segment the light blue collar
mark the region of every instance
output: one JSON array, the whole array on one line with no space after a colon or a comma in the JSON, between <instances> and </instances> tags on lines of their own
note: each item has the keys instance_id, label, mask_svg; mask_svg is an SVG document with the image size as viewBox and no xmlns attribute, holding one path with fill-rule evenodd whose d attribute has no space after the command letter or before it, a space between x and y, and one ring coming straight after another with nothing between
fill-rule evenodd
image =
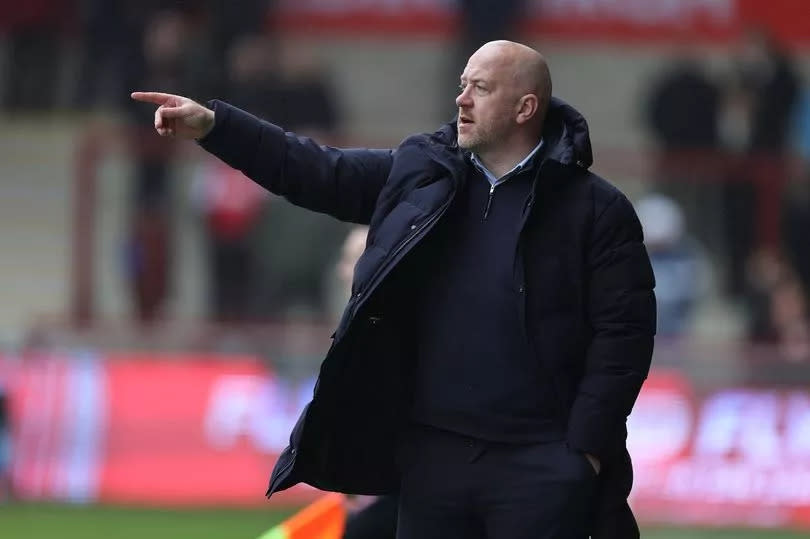
<instances>
[{"instance_id":1,"label":"light blue collar","mask_svg":"<svg viewBox=\"0 0 810 539\"><path fill-rule=\"evenodd\" d=\"M475 153L471 153L471 161L485 176L491 185L494 186L508 179L522 170L526 165L535 155L539 151L543 145L544 141L541 139L540 141L528 155L514 167L504 175L498 178L481 162Z\"/></svg>"}]
</instances>

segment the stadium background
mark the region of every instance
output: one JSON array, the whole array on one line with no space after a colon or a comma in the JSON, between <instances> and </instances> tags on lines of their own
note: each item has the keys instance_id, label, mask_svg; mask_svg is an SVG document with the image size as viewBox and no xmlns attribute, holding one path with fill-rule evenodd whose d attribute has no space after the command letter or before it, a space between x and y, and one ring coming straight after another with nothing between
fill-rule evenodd
<instances>
[{"instance_id":1,"label":"stadium background","mask_svg":"<svg viewBox=\"0 0 810 539\"><path fill-rule=\"evenodd\" d=\"M151 131L151 110L126 101L133 88L173 91L202 99L220 96L284 126L332 144L386 147L451 117L457 75L472 44L488 35L517 37L545 52L552 70L556 93L580 109L591 124L597 170L623 188L639 207L659 282L662 320L652 372L630 421L630 445L637 463L633 504L650 537L800 537L810 530L810 358L807 226L810 222L810 31L807 8L801 0L554 0L486 2L444 0L172 2L42 0L0 4L0 388L10 442L0 447L0 536L241 537L255 536L317 493L301 487L267 502L261 497L270 468L308 394L345 292L342 246L348 227L297 211L209 160L194 144L172 145ZM773 36L770 63L763 61L756 37L763 31Z\"/></svg>"}]
</instances>

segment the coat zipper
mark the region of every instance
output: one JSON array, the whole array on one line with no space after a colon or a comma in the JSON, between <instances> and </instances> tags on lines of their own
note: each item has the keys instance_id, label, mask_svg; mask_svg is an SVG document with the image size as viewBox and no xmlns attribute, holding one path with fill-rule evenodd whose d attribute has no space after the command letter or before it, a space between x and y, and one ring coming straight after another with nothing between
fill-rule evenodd
<instances>
[{"instance_id":1,"label":"coat zipper","mask_svg":"<svg viewBox=\"0 0 810 539\"><path fill-rule=\"evenodd\" d=\"M497 184L492 184L490 188L489 193L482 220L486 221L487 220L491 205L493 198L495 188Z\"/></svg>"}]
</instances>

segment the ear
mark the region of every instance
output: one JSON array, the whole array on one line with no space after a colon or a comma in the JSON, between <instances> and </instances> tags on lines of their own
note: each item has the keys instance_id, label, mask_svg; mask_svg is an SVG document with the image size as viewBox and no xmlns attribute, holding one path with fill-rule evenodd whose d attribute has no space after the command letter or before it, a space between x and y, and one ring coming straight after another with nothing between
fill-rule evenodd
<instances>
[{"instance_id":1,"label":"ear","mask_svg":"<svg viewBox=\"0 0 810 539\"><path fill-rule=\"evenodd\" d=\"M524 124L534 118L539 108L539 103L538 96L534 94L527 94L518 99L517 110L517 115L516 120L518 124Z\"/></svg>"}]
</instances>

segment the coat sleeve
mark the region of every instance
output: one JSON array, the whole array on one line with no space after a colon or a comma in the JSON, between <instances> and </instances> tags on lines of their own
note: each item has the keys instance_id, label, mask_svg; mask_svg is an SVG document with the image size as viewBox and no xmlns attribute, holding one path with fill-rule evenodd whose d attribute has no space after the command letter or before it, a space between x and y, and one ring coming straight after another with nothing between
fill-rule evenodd
<instances>
[{"instance_id":1,"label":"coat sleeve","mask_svg":"<svg viewBox=\"0 0 810 539\"><path fill-rule=\"evenodd\" d=\"M234 168L240 171L266 189L287 199L294 204L318 212L325 213L344 221L366 224L370 221L376 200L387 178L392 162L393 150L341 149L318 145L311 139L284 132L281 128L221 101L213 100L207 105L215 111L216 124L212 131L199 142L200 146Z\"/></svg>"},{"instance_id":2,"label":"coat sleeve","mask_svg":"<svg viewBox=\"0 0 810 539\"><path fill-rule=\"evenodd\" d=\"M653 272L643 241L641 226L629 201L622 195L618 195L595 220L588 258L588 314L593 336L588 349L584 374L577 391L569 420L567 438L572 447L604 459L623 449L626 436L626 421L650 368L656 323L656 310Z\"/></svg>"}]
</instances>

